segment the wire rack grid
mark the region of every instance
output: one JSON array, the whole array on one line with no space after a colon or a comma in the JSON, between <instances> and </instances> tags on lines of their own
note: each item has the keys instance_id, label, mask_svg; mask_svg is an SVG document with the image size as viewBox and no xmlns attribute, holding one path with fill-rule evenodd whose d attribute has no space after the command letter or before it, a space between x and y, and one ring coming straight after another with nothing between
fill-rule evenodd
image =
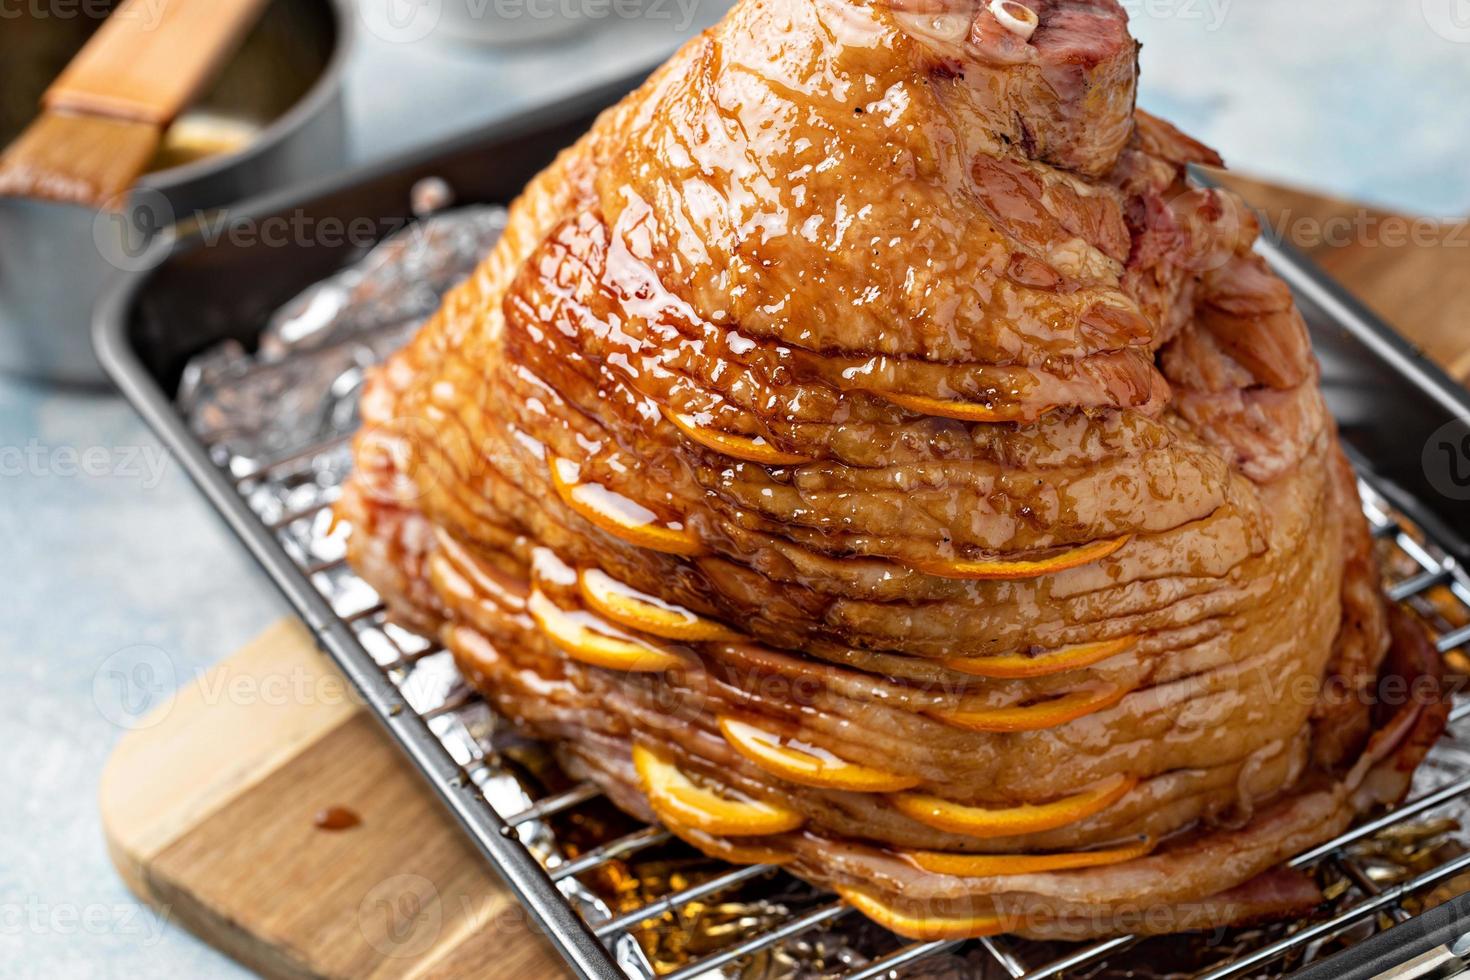
<instances>
[{"instance_id":1,"label":"wire rack grid","mask_svg":"<svg viewBox=\"0 0 1470 980\"><path fill-rule=\"evenodd\" d=\"M571 964L585 976L679 979L745 975L749 964L815 934L830 936L860 918L846 903L796 882L772 866L730 867L707 861L700 874L672 878L667 890L628 907L599 892L594 879L608 870L678 846L662 828L637 826L570 848L557 838L556 821L597 802L601 793L588 782L548 789L497 747L495 715L460 678L447 650L389 622L379 597L345 565L343 534L329 514L350 466L350 425L322 440L290 448L262 461L234 456L227 435L206 447L290 569L322 602L299 604L319 638L480 846L527 904ZM1188 973L1203 980L1278 975L1349 939L1410 918L1434 889L1456 888L1470 873L1470 847L1404 878L1385 879L1355 848L1462 804L1470 795L1470 725L1458 725L1470 712L1470 701L1456 701L1446 742L1436 747L1407 802L1290 861L1293 867L1322 870L1341 887L1341 897L1322 915L1284 930L1260 930L1199 957ZM854 980L901 975L938 975L938 963L955 962L1015 980L1104 975L1109 963L1137 944L1132 936L1067 946L1001 938L967 942L908 942L886 934L862 948L848 941L815 972ZM1435 644L1460 674L1470 639L1470 575L1362 479L1364 507L1388 573L1390 598L1413 604L1436 632ZM662 965L648 949L648 935L679 926L681 915L754 890L780 891L779 914L722 934L724 945Z\"/></svg>"}]
</instances>

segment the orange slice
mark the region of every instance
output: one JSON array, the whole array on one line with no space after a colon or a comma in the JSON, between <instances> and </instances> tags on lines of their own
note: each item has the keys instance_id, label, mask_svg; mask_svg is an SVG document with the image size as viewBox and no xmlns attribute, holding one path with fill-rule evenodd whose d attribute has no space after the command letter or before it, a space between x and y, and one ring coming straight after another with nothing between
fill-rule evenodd
<instances>
[{"instance_id":1,"label":"orange slice","mask_svg":"<svg viewBox=\"0 0 1470 980\"><path fill-rule=\"evenodd\" d=\"M1119 800L1137 784L1137 778L1120 774L1105 779L1087 791L1044 804L1025 804L1011 808L991 809L965 805L924 794L901 794L890 797L890 802L905 816L940 830L980 838L1014 836L1051 830L1078 822L1100 812Z\"/></svg>"},{"instance_id":2,"label":"orange slice","mask_svg":"<svg viewBox=\"0 0 1470 980\"><path fill-rule=\"evenodd\" d=\"M660 522L657 515L640 504L599 484L580 482L578 465L569 460L553 456L550 460L551 482L560 499L571 509L589 522L611 535L632 545L660 552L688 556L699 554L703 550L698 540L689 529Z\"/></svg>"},{"instance_id":3,"label":"orange slice","mask_svg":"<svg viewBox=\"0 0 1470 980\"><path fill-rule=\"evenodd\" d=\"M797 829L805 822L800 813L763 801L731 799L695 784L669 759L649 748L641 745L633 748L633 759L641 787L656 812L666 822L719 836L757 836L777 834Z\"/></svg>"},{"instance_id":4,"label":"orange slice","mask_svg":"<svg viewBox=\"0 0 1470 980\"><path fill-rule=\"evenodd\" d=\"M1116 704L1131 691L1127 686L1109 685L1104 687L1082 689L1060 697L1030 705L991 709L969 712L930 712L933 716L949 724L975 732L998 733L1033 731L1057 727Z\"/></svg>"},{"instance_id":5,"label":"orange slice","mask_svg":"<svg viewBox=\"0 0 1470 980\"><path fill-rule=\"evenodd\" d=\"M1113 848L1071 853L999 855L975 855L928 851L902 852L904 856L922 869L936 873L962 877L992 877L1080 869L1121 863L1147 855L1154 847L1152 840L1144 839L1135 844Z\"/></svg>"},{"instance_id":6,"label":"orange slice","mask_svg":"<svg viewBox=\"0 0 1470 980\"><path fill-rule=\"evenodd\" d=\"M811 461L809 457L780 451L762 437L747 437L701 426L694 417L664 409L663 414L689 440L704 447L737 459L767 465L792 465Z\"/></svg>"},{"instance_id":7,"label":"orange slice","mask_svg":"<svg viewBox=\"0 0 1470 980\"><path fill-rule=\"evenodd\" d=\"M1086 545L1070 549L1045 558L1032 559L971 561L945 559L923 560L902 560L902 564L928 574L949 579L979 580L1027 579L1056 573L1098 561L1109 556L1124 546L1132 535L1125 535L1118 538L1092 542Z\"/></svg>"},{"instance_id":8,"label":"orange slice","mask_svg":"<svg viewBox=\"0 0 1470 980\"><path fill-rule=\"evenodd\" d=\"M997 409L979 403L892 392L864 389L869 393L898 406L917 413L963 421L986 422L1022 422L1031 421L1051 411L1055 406L1042 406L1038 408L1015 406Z\"/></svg>"},{"instance_id":9,"label":"orange slice","mask_svg":"<svg viewBox=\"0 0 1470 980\"><path fill-rule=\"evenodd\" d=\"M837 888L838 894L863 915L899 935L910 939L924 941L965 939L996 935L1005 932L1008 927L1005 919L998 915L980 915L963 917L919 916L899 911L868 894L851 888Z\"/></svg>"},{"instance_id":10,"label":"orange slice","mask_svg":"<svg viewBox=\"0 0 1470 980\"><path fill-rule=\"evenodd\" d=\"M864 792L895 792L911 788L921 782L919 778L897 775L843 760L816 746L794 741L783 741L781 737L734 718L722 717L717 720L721 731L729 744L744 757L768 772L794 783L820 788Z\"/></svg>"},{"instance_id":11,"label":"orange slice","mask_svg":"<svg viewBox=\"0 0 1470 980\"><path fill-rule=\"evenodd\" d=\"M633 638L602 632L596 619L585 613L570 613L559 608L538 589L532 591L527 601L527 609L544 634L571 658L590 665L627 672L659 672L688 665L683 657Z\"/></svg>"},{"instance_id":12,"label":"orange slice","mask_svg":"<svg viewBox=\"0 0 1470 980\"><path fill-rule=\"evenodd\" d=\"M597 569L586 569L579 574L579 590L588 607L603 616L625 627L661 637L685 642L728 641L739 639L741 634L715 621L701 617L691 611L634 589Z\"/></svg>"},{"instance_id":13,"label":"orange slice","mask_svg":"<svg viewBox=\"0 0 1470 980\"><path fill-rule=\"evenodd\" d=\"M1071 646L1033 656L1013 655L992 657L958 658L941 661L942 665L955 671L976 676L1000 679L1021 679L1047 676L1088 667L1133 649L1141 637L1130 635L1118 639Z\"/></svg>"}]
</instances>

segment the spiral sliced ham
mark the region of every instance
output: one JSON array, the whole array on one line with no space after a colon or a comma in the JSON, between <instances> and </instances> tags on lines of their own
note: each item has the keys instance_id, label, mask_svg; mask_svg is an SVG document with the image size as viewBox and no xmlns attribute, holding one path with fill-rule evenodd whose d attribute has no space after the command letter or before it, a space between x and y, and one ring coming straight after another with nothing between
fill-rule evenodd
<instances>
[{"instance_id":1,"label":"spiral sliced ham","mask_svg":"<svg viewBox=\"0 0 1470 980\"><path fill-rule=\"evenodd\" d=\"M338 512L353 525L349 557L403 623L440 637L491 703L627 809L732 862L780 862L907 936L950 937L1005 931L1056 938L1211 927L1296 910L1318 899L1310 881L1273 867L1400 795L1445 718L1436 659L1419 626L1384 602L1353 480L1324 409L1304 324L1287 289L1251 250L1259 229L1239 199L1186 182L1189 163L1219 163L1213 152L1135 107L1136 48L1116 0L742 0L722 24L693 41L527 187L496 250L366 390L354 475Z\"/></svg>"}]
</instances>

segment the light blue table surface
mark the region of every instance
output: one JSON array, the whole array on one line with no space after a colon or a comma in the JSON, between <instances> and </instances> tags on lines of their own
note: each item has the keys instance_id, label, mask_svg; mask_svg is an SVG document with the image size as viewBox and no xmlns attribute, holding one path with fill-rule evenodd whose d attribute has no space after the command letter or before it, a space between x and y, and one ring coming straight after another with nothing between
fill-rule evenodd
<instances>
[{"instance_id":1,"label":"light blue table surface","mask_svg":"<svg viewBox=\"0 0 1470 980\"><path fill-rule=\"evenodd\" d=\"M99 770L137 703L119 704L118 690L153 701L236 649L288 609L125 403L110 395L60 391L0 378L0 533L5 567L0 591L0 976L76 977L229 976L243 971L132 900L110 871L94 801ZM1223 149L1236 168L1418 213L1463 216L1470 212L1470 5L1461 0L1125 0L1145 47L1142 103ZM353 157L365 162L622 74L666 54L684 36L719 16L718 5L703 0L682 32L678 8L667 18L608 19L566 42L506 50L470 46L435 36L405 44L378 12L370 13L348 75L348 109Z\"/></svg>"}]
</instances>

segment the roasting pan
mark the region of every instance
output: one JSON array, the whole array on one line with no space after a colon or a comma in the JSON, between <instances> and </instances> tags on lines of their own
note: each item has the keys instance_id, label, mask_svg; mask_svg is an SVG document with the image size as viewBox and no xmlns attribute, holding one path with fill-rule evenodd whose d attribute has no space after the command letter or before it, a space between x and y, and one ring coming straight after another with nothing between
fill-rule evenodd
<instances>
[{"instance_id":1,"label":"roasting pan","mask_svg":"<svg viewBox=\"0 0 1470 980\"><path fill-rule=\"evenodd\" d=\"M578 975L593 978L776 976L797 968L832 976L1076 977L1142 975L1126 958L1138 950L1183 949L1192 960L1169 965L1170 976L1301 976L1314 978L1445 977L1467 969L1470 901L1458 897L1421 912L1425 892L1464 892L1470 871L1470 844L1449 847L1402 879L1381 879L1356 848L1441 814L1470 817L1470 703L1457 704L1443 757L1402 806L1297 859L1302 867L1329 866L1344 889L1331 908L1299 924L1165 946L1139 947L1127 938L1064 947L1008 940L912 943L862 925L856 938L841 931L859 918L840 902L769 869L717 866L667 881L668 890L628 906L612 905L585 882L615 866L625 873L643 853L676 846L657 828L614 826L608 839L564 846L558 835L568 815L603 804L592 786L530 780L482 735L495 727L483 702L442 674L448 654L395 630L339 558L313 552L327 527L334 486L307 486L318 498L265 514L251 501L311 453L346 452L346 441L293 447L249 472L230 471L186 424L174 402L188 358L225 340L253 346L270 311L361 255L361 243L319 240L286 244L260 236L218 235L159 244L148 269L123 282L98 308L94 337L103 366L306 621L319 643L362 694L367 705ZM1363 482L1366 509L1380 546L1391 552L1391 591L1436 619L1438 648L1450 658L1470 651L1470 545L1470 396L1318 270L1286 248L1267 242L1262 250L1296 293L1322 364L1324 390ZM417 154L238 207L230 219L243 227L281 218L303 226L368 217L385 233L411 221L410 192L427 177L446 181L458 203L505 202L639 78L629 78ZM766 912L740 915L720 933L721 943L655 968L647 933L686 929L724 907L727 894ZM805 959L780 959L798 946Z\"/></svg>"}]
</instances>

